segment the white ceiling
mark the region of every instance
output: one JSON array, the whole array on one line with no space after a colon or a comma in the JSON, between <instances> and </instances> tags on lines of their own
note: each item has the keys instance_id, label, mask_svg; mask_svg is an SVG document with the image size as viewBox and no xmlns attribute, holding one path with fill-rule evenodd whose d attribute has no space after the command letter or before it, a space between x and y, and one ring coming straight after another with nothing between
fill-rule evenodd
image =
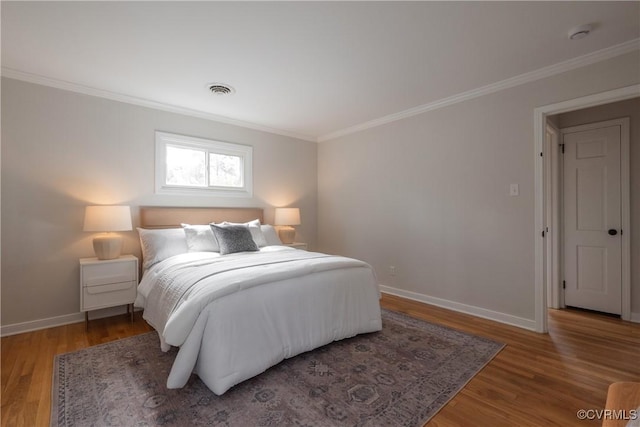
<instances>
[{"instance_id":1,"label":"white ceiling","mask_svg":"<svg viewBox=\"0 0 640 427\"><path fill-rule=\"evenodd\" d=\"M368 122L622 43L640 38L640 2L197 2L1 2L3 75L44 77L58 84L64 82L235 120L314 140ZM589 37L572 42L566 38L569 28L591 22L595 28ZM205 86L212 81L233 85L237 92L231 96L212 96Z\"/></svg>"}]
</instances>

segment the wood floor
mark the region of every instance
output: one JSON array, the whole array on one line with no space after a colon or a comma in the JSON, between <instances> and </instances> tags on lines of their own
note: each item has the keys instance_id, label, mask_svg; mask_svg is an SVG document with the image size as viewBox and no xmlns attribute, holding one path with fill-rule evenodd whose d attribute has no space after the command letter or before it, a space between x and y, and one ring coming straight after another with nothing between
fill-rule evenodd
<instances>
[{"instance_id":1,"label":"wood floor","mask_svg":"<svg viewBox=\"0 0 640 427\"><path fill-rule=\"evenodd\" d=\"M427 425L436 426L599 426L601 421L578 420L575 413L580 409L604 409L608 384L619 381L640 381L640 325L604 316L580 312L551 310L549 322L550 334L543 335L396 297L385 295L382 300L383 307L502 342L508 345L442 409ZM88 333L82 323L1 338L1 426L47 426L49 422L53 355L142 333L151 330L137 312L135 322L131 324L126 315L92 321Z\"/></svg>"}]
</instances>

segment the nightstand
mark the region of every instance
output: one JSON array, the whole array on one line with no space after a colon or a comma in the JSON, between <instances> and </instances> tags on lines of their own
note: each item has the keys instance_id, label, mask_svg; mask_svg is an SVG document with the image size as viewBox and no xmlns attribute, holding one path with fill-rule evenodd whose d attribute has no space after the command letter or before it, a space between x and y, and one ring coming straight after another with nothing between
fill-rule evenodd
<instances>
[{"instance_id":1,"label":"nightstand","mask_svg":"<svg viewBox=\"0 0 640 427\"><path fill-rule=\"evenodd\" d=\"M297 249L306 250L308 249L308 247L307 243L297 242L293 242L295 243L285 244L282 245L290 247Z\"/></svg>"},{"instance_id":2,"label":"nightstand","mask_svg":"<svg viewBox=\"0 0 640 427\"><path fill-rule=\"evenodd\" d=\"M80 264L80 311L85 313L85 328L88 329L88 311L122 305L127 305L127 313L131 313L131 319L133 323L133 303L136 299L138 280L138 258L132 255L125 255L112 260L99 260L95 258L83 258L79 260Z\"/></svg>"}]
</instances>

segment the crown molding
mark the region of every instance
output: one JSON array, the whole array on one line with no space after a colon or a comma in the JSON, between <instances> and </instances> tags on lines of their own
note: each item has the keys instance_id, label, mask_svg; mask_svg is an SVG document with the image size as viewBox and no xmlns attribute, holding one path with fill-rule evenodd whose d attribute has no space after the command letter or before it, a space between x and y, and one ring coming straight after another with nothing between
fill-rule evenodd
<instances>
[{"instance_id":1,"label":"crown molding","mask_svg":"<svg viewBox=\"0 0 640 427\"><path fill-rule=\"evenodd\" d=\"M264 132L290 137L313 142L317 142L317 138L315 137L299 133L235 119L206 112L154 101L73 83L26 72L6 67L1 67L1 76L27 82L83 94L112 100L125 103L159 110L218 122Z\"/></svg>"},{"instance_id":2,"label":"crown molding","mask_svg":"<svg viewBox=\"0 0 640 427\"><path fill-rule=\"evenodd\" d=\"M500 81L445 98L382 117L340 130L317 137L319 142L327 141L403 119L479 97L562 73L635 51L640 49L640 37L632 40L558 63Z\"/></svg>"},{"instance_id":3,"label":"crown molding","mask_svg":"<svg viewBox=\"0 0 640 427\"><path fill-rule=\"evenodd\" d=\"M159 110L190 116L246 128L318 143L331 140L434 110L521 85L582 67L632 52L640 49L640 37L632 40L529 72L448 97L336 131L317 137L240 120L188 108L158 102L60 80L5 67L1 67L1 76L51 87Z\"/></svg>"}]
</instances>

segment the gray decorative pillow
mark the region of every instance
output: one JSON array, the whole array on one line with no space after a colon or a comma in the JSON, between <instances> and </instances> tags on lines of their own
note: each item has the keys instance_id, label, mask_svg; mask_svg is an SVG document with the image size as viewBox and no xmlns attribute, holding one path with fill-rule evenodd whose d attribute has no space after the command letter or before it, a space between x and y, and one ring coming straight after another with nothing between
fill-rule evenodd
<instances>
[{"instance_id":1,"label":"gray decorative pillow","mask_svg":"<svg viewBox=\"0 0 640 427\"><path fill-rule=\"evenodd\" d=\"M257 219L252 221L244 223L234 223L226 221L217 225L243 225L248 227L254 240L259 248L262 247L267 246L267 243L262 231L260 221Z\"/></svg>"},{"instance_id":2,"label":"gray decorative pillow","mask_svg":"<svg viewBox=\"0 0 640 427\"><path fill-rule=\"evenodd\" d=\"M253 239L250 231L248 227L243 225L220 225L210 224L211 228L214 235L217 240L221 255L247 251L259 251L258 247Z\"/></svg>"}]
</instances>

